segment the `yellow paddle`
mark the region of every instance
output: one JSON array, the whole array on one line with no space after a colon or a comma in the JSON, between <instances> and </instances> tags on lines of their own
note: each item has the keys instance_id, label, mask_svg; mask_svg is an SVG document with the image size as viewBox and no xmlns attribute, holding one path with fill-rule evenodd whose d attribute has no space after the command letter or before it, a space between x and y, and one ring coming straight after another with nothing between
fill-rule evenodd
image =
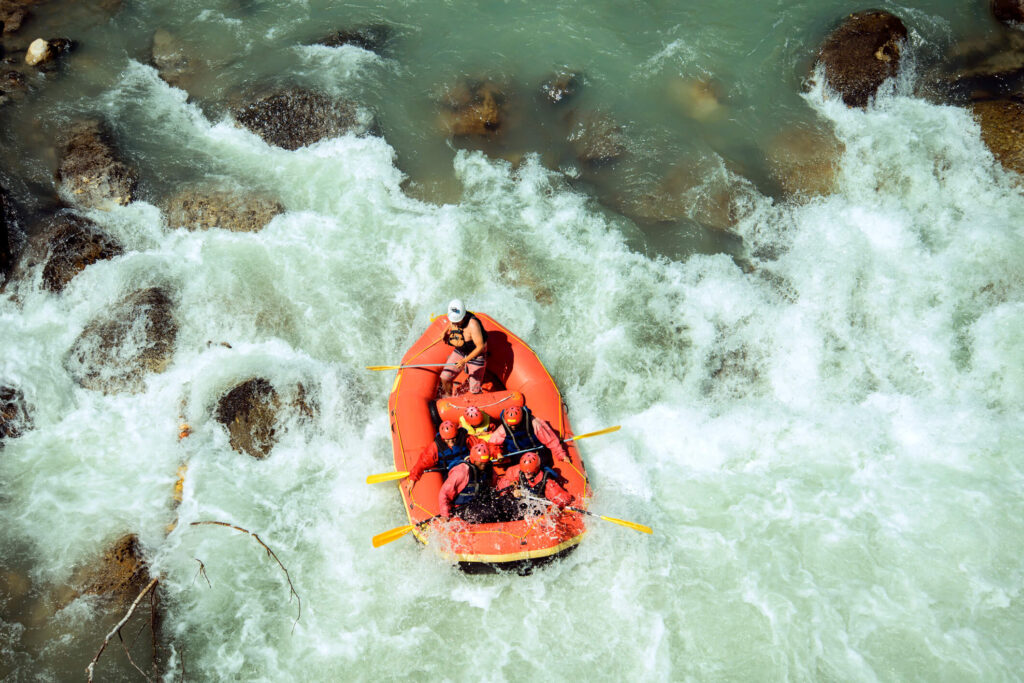
<instances>
[{"instance_id":1,"label":"yellow paddle","mask_svg":"<svg viewBox=\"0 0 1024 683\"><path fill-rule=\"evenodd\" d=\"M430 364L421 364L399 365L366 366L366 369L373 371L381 371L402 369L409 368L445 367L454 364L444 363L434 363Z\"/></svg>"},{"instance_id":2,"label":"yellow paddle","mask_svg":"<svg viewBox=\"0 0 1024 683\"><path fill-rule=\"evenodd\" d=\"M371 484L380 483L402 479L408 476L409 472L405 471L392 472L369 475L366 479L366 484ZM592 432L574 436L564 440L566 442L583 439L616 431L622 428L619 424L615 426ZM528 452L534 449L526 449L507 454L501 457L508 457Z\"/></svg>"},{"instance_id":3,"label":"yellow paddle","mask_svg":"<svg viewBox=\"0 0 1024 683\"><path fill-rule=\"evenodd\" d=\"M579 440L620 430L622 425L617 425L611 427L592 432L574 436L562 441L566 443L570 441ZM503 455L502 457L509 457L532 451L537 449L524 449L519 451L514 452Z\"/></svg>"},{"instance_id":4,"label":"yellow paddle","mask_svg":"<svg viewBox=\"0 0 1024 683\"><path fill-rule=\"evenodd\" d=\"M600 519L624 526L649 534L653 533L651 528L647 526L619 519L593 513L589 511L574 507L567 507L566 509L574 511L583 514L600 518Z\"/></svg>"},{"instance_id":5,"label":"yellow paddle","mask_svg":"<svg viewBox=\"0 0 1024 683\"><path fill-rule=\"evenodd\" d=\"M437 518L437 514L435 516L416 524L407 525L395 528L377 535L372 538L372 546L376 548L396 540L407 534L415 528L426 524Z\"/></svg>"},{"instance_id":6,"label":"yellow paddle","mask_svg":"<svg viewBox=\"0 0 1024 683\"><path fill-rule=\"evenodd\" d=\"M366 484L373 484L402 479L408 476L410 472L404 471L399 471L395 472L391 472L369 475L366 479Z\"/></svg>"}]
</instances>

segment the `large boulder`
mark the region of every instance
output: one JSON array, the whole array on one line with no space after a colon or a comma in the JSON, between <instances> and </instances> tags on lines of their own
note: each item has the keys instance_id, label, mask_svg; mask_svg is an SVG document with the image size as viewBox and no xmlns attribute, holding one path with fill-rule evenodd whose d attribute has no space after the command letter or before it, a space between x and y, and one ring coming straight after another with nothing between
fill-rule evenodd
<instances>
[{"instance_id":1,"label":"large boulder","mask_svg":"<svg viewBox=\"0 0 1024 683\"><path fill-rule=\"evenodd\" d=\"M139 392L144 388L144 375L149 372L162 373L169 364L173 353L178 327L173 315L173 303L170 297L162 288L154 287L135 292L121 301L104 315L88 324L73 344L64 366L81 386L106 393Z\"/></svg>"},{"instance_id":2,"label":"large boulder","mask_svg":"<svg viewBox=\"0 0 1024 683\"><path fill-rule=\"evenodd\" d=\"M238 452L247 454L258 459L267 458L276 441L276 430L277 416L281 406L281 402L277 392L269 381L263 378L252 378L235 387L220 398L215 417L227 429L231 446Z\"/></svg>"},{"instance_id":3,"label":"large boulder","mask_svg":"<svg viewBox=\"0 0 1024 683\"><path fill-rule=\"evenodd\" d=\"M97 595L110 599L127 607L150 581L149 568L137 536L133 534L128 534L121 537L108 547L98 562L82 569L73 580L72 584L80 588L81 593Z\"/></svg>"},{"instance_id":4,"label":"large boulder","mask_svg":"<svg viewBox=\"0 0 1024 683\"><path fill-rule=\"evenodd\" d=\"M1012 25L1024 23L1024 0L991 0L990 6L993 16L1001 22Z\"/></svg>"},{"instance_id":5,"label":"large boulder","mask_svg":"<svg viewBox=\"0 0 1024 683\"><path fill-rule=\"evenodd\" d=\"M242 382L221 396L217 405L215 416L228 432L230 445L237 451L261 460L267 457L278 439L283 407L303 419L312 417L316 409L316 404L309 400L302 382L283 387L283 397L268 379L256 377Z\"/></svg>"},{"instance_id":6,"label":"large boulder","mask_svg":"<svg viewBox=\"0 0 1024 683\"><path fill-rule=\"evenodd\" d=\"M568 139L579 161L588 167L596 167L612 163L622 157L628 150L628 141L620 125L610 116L603 112L577 112L571 118Z\"/></svg>"},{"instance_id":7,"label":"large boulder","mask_svg":"<svg viewBox=\"0 0 1024 683\"><path fill-rule=\"evenodd\" d=\"M61 292L71 279L88 266L100 260L111 259L123 253L123 248L118 241L104 232L98 225L87 219L65 211L59 213L53 218L47 258L42 272L43 286L51 292Z\"/></svg>"},{"instance_id":8,"label":"large boulder","mask_svg":"<svg viewBox=\"0 0 1024 683\"><path fill-rule=\"evenodd\" d=\"M956 101L964 103L971 101L1011 96L1024 91L1024 31L1004 30L983 38L963 41L953 46L944 57L943 62L936 67L933 82L927 85L938 92L940 101Z\"/></svg>"},{"instance_id":9,"label":"large boulder","mask_svg":"<svg viewBox=\"0 0 1024 683\"><path fill-rule=\"evenodd\" d=\"M973 113L981 128L982 139L996 158L1005 168L1020 173L1024 173L1024 103L1017 100L999 99L975 102L972 106Z\"/></svg>"},{"instance_id":10,"label":"large boulder","mask_svg":"<svg viewBox=\"0 0 1024 683\"><path fill-rule=\"evenodd\" d=\"M386 53L392 36L392 28L385 24L372 24L349 29L337 30L315 42L318 44L329 47L340 47L346 45L350 45L382 55Z\"/></svg>"},{"instance_id":11,"label":"large boulder","mask_svg":"<svg viewBox=\"0 0 1024 683\"><path fill-rule=\"evenodd\" d=\"M897 17L885 11L869 10L849 15L843 23L826 38L819 51L817 60L824 68L826 84L840 95L846 106L864 108L875 95L880 85L887 79L897 74L908 31L902 21Z\"/></svg>"},{"instance_id":12,"label":"large boulder","mask_svg":"<svg viewBox=\"0 0 1024 683\"><path fill-rule=\"evenodd\" d=\"M166 200L165 209L168 226L172 228L184 228L190 230L204 230L212 228L220 228L236 232L258 232L277 215L284 211L284 207L273 198L253 193L243 194L227 189L209 189L199 186L184 189Z\"/></svg>"},{"instance_id":13,"label":"large boulder","mask_svg":"<svg viewBox=\"0 0 1024 683\"><path fill-rule=\"evenodd\" d=\"M441 123L450 135L457 137L468 137L491 138L501 133L506 116L507 97L502 87L490 80L467 80L460 81L446 91L441 101Z\"/></svg>"},{"instance_id":14,"label":"large boulder","mask_svg":"<svg viewBox=\"0 0 1024 683\"><path fill-rule=\"evenodd\" d=\"M282 91L259 99L235 110L234 116L239 123L259 136L267 143L289 150L295 150L327 138L336 137L351 133L362 135L371 133L374 128L373 116L350 101L337 100L315 91L295 88Z\"/></svg>"},{"instance_id":15,"label":"large boulder","mask_svg":"<svg viewBox=\"0 0 1024 683\"><path fill-rule=\"evenodd\" d=\"M16 438L32 427L32 423L23 392L18 388L0 384L0 448L3 439Z\"/></svg>"},{"instance_id":16,"label":"large boulder","mask_svg":"<svg viewBox=\"0 0 1024 683\"><path fill-rule=\"evenodd\" d=\"M84 121L73 126L62 146L57 173L59 189L69 200L89 208L109 209L112 205L125 205L132 201L137 182L137 172L122 161L108 129L98 121Z\"/></svg>"},{"instance_id":17,"label":"large boulder","mask_svg":"<svg viewBox=\"0 0 1024 683\"><path fill-rule=\"evenodd\" d=\"M65 38L54 38L48 39L38 38L31 43L26 51L25 62L30 66L43 67L53 63L61 56L71 52L77 45L75 41Z\"/></svg>"}]
</instances>

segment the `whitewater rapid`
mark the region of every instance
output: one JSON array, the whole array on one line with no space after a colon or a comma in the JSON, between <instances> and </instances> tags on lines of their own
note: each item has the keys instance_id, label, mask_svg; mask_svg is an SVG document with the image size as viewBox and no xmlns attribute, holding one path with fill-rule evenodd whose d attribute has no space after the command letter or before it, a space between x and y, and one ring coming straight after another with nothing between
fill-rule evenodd
<instances>
[{"instance_id":1,"label":"whitewater rapid","mask_svg":"<svg viewBox=\"0 0 1024 683\"><path fill-rule=\"evenodd\" d=\"M835 194L799 202L753 199L736 228L745 255L694 255L678 261L631 249L625 225L530 155L518 166L462 150L453 165L464 192L457 203L433 206L405 194L393 149L383 138L342 137L288 153L227 122L211 120L146 66L133 62L101 100L138 124L134 132L155 149L178 145L203 159L211 174L277 193L287 210L254 234L169 231L157 206L144 202L88 215L125 245L125 255L87 267L59 297L42 290L38 272L0 298L3 376L23 387L36 427L3 447L3 544L27 549L34 582L58 585L116 535L137 532L164 586L175 655L170 667L209 680L551 679L636 680L1010 680L1024 668L1022 449L1024 382L1024 203L1018 181L994 162L968 112L891 92L865 113L807 98L845 145ZM369 537L406 521L393 486L366 486L364 476L391 466L386 400L392 378L363 366L395 362L449 298L487 312L530 342L561 387L577 433L622 423L621 432L580 444L595 493L592 510L654 527L652 538L595 520L580 547L567 558L530 576L465 576L408 538L373 550ZM137 395L103 395L77 387L62 367L64 356L83 326L129 292L157 284L173 290L180 329L172 363ZM269 458L258 462L234 451L212 413L221 394L253 375L306 386L317 408L313 421L287 423ZM303 602L300 620L282 571L246 536L189 522L218 519L256 532L278 554ZM89 610L72 604L59 617L68 628L89 623ZM182 504L173 510L171 496L178 466L188 462ZM41 655L17 675L64 670ZM178 441L181 417L194 433ZM198 558L211 582L197 579Z\"/></svg>"}]
</instances>

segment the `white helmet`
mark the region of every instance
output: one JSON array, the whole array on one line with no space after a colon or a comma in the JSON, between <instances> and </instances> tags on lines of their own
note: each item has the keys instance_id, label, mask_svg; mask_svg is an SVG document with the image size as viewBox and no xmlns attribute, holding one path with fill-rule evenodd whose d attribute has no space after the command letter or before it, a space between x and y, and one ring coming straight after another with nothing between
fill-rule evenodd
<instances>
[{"instance_id":1,"label":"white helmet","mask_svg":"<svg viewBox=\"0 0 1024 683\"><path fill-rule=\"evenodd\" d=\"M461 300L457 299L454 299L449 302L447 310L447 318L453 323L458 323L462 321L466 314L466 310Z\"/></svg>"}]
</instances>

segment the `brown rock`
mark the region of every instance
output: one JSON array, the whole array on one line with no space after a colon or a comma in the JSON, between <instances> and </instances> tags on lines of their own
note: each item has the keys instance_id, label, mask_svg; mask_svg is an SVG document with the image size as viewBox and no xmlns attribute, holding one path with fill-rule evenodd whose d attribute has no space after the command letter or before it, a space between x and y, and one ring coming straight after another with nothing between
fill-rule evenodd
<instances>
[{"instance_id":1,"label":"brown rock","mask_svg":"<svg viewBox=\"0 0 1024 683\"><path fill-rule=\"evenodd\" d=\"M750 190L747 183L741 179L721 174L703 172L686 163L675 168L668 173L653 187L642 187L622 192L610 202L620 212L641 224L675 223L687 218L713 230L730 230L740 218L739 202Z\"/></svg>"},{"instance_id":2,"label":"brown rock","mask_svg":"<svg viewBox=\"0 0 1024 683\"><path fill-rule=\"evenodd\" d=\"M907 29L899 18L885 11L870 10L849 15L845 21L827 37L819 51L818 60L824 67L827 85L840 94L846 106L864 108L875 95L879 86L888 78L895 76L898 70L901 53L907 37Z\"/></svg>"},{"instance_id":3,"label":"brown rock","mask_svg":"<svg viewBox=\"0 0 1024 683\"><path fill-rule=\"evenodd\" d=\"M41 0L0 0L0 21L3 25L3 34L9 34L17 32L26 18L30 15L29 7L38 3Z\"/></svg>"},{"instance_id":4,"label":"brown rock","mask_svg":"<svg viewBox=\"0 0 1024 683\"><path fill-rule=\"evenodd\" d=\"M505 115L506 96L500 87L492 81L480 80L464 80L449 89L443 99L441 117L442 123L450 135L457 136L491 137L500 133Z\"/></svg>"},{"instance_id":5,"label":"brown rock","mask_svg":"<svg viewBox=\"0 0 1024 683\"><path fill-rule=\"evenodd\" d=\"M173 315L173 301L162 288L155 287L135 292L113 307L106 315L89 323L73 344L64 366L82 387L107 393L136 393L144 388L144 375L148 372L162 373L171 361L178 327Z\"/></svg>"},{"instance_id":6,"label":"brown rock","mask_svg":"<svg viewBox=\"0 0 1024 683\"><path fill-rule=\"evenodd\" d=\"M726 110L722 102L724 98L724 92L722 86L717 81L709 79L687 79L677 78L669 82L669 94L671 98L689 118L700 121L709 121L722 118Z\"/></svg>"},{"instance_id":7,"label":"brown rock","mask_svg":"<svg viewBox=\"0 0 1024 683\"><path fill-rule=\"evenodd\" d=\"M768 146L767 154L773 177L786 194L793 196L824 196L834 191L837 171L844 146L831 131L804 127L794 127L781 132L772 139Z\"/></svg>"},{"instance_id":8,"label":"brown rock","mask_svg":"<svg viewBox=\"0 0 1024 683\"><path fill-rule=\"evenodd\" d=\"M105 552L99 563L83 571L73 583L81 587L82 593L98 595L110 598L126 606L130 604L150 581L149 569L137 537L133 534L128 534L115 541Z\"/></svg>"},{"instance_id":9,"label":"brown rock","mask_svg":"<svg viewBox=\"0 0 1024 683\"><path fill-rule=\"evenodd\" d=\"M988 100L974 103L972 107L973 113L981 128L982 139L1002 165L1009 170L1024 174L1024 103L1016 100Z\"/></svg>"},{"instance_id":10,"label":"brown rock","mask_svg":"<svg viewBox=\"0 0 1024 683\"><path fill-rule=\"evenodd\" d=\"M991 0L990 6L993 16L1001 22L1009 24L1017 24L1024 23L1024 0Z\"/></svg>"},{"instance_id":11,"label":"brown rock","mask_svg":"<svg viewBox=\"0 0 1024 683\"><path fill-rule=\"evenodd\" d=\"M278 202L270 197L254 194L243 195L229 190L211 190L198 187L185 189L167 200L165 208L168 225L172 228L183 228L191 230L203 230L217 227L236 232L252 232L259 231L277 215L284 211L284 207Z\"/></svg>"},{"instance_id":12,"label":"brown rock","mask_svg":"<svg viewBox=\"0 0 1024 683\"><path fill-rule=\"evenodd\" d=\"M627 140L620 126L607 114L600 112L592 112L584 113L574 112L568 138L578 159L582 163L592 167L608 164L617 160L627 152Z\"/></svg>"},{"instance_id":13,"label":"brown rock","mask_svg":"<svg viewBox=\"0 0 1024 683\"><path fill-rule=\"evenodd\" d=\"M268 380L261 378L253 378L235 387L222 397L218 404L216 418L228 430L231 446L237 451L259 459L267 458L276 441L276 430L277 414L281 406L281 402L277 392Z\"/></svg>"},{"instance_id":14,"label":"brown rock","mask_svg":"<svg viewBox=\"0 0 1024 683\"><path fill-rule=\"evenodd\" d=\"M107 235L94 222L67 212L62 212L53 218L53 236L50 241L48 257L42 272L44 287L53 292L61 292L74 276L96 261L110 259L123 253L123 248L115 239Z\"/></svg>"},{"instance_id":15,"label":"brown rock","mask_svg":"<svg viewBox=\"0 0 1024 683\"><path fill-rule=\"evenodd\" d=\"M32 421L29 415L23 392L19 389L8 386L0 385L0 448L3 439L16 438L32 427Z\"/></svg>"},{"instance_id":16,"label":"brown rock","mask_svg":"<svg viewBox=\"0 0 1024 683\"><path fill-rule=\"evenodd\" d=\"M106 209L113 205L126 205L132 200L137 182L137 173L121 160L109 132L104 125L97 121L85 121L73 126L62 149L57 175L61 190L73 201L86 207Z\"/></svg>"},{"instance_id":17,"label":"brown rock","mask_svg":"<svg viewBox=\"0 0 1024 683\"><path fill-rule=\"evenodd\" d=\"M267 142L291 151L326 138L337 137L352 132L361 135L369 134L374 128L372 116L361 110L352 102L332 99L319 92L299 89L289 89L257 100L236 110L234 114L237 121Z\"/></svg>"}]
</instances>

